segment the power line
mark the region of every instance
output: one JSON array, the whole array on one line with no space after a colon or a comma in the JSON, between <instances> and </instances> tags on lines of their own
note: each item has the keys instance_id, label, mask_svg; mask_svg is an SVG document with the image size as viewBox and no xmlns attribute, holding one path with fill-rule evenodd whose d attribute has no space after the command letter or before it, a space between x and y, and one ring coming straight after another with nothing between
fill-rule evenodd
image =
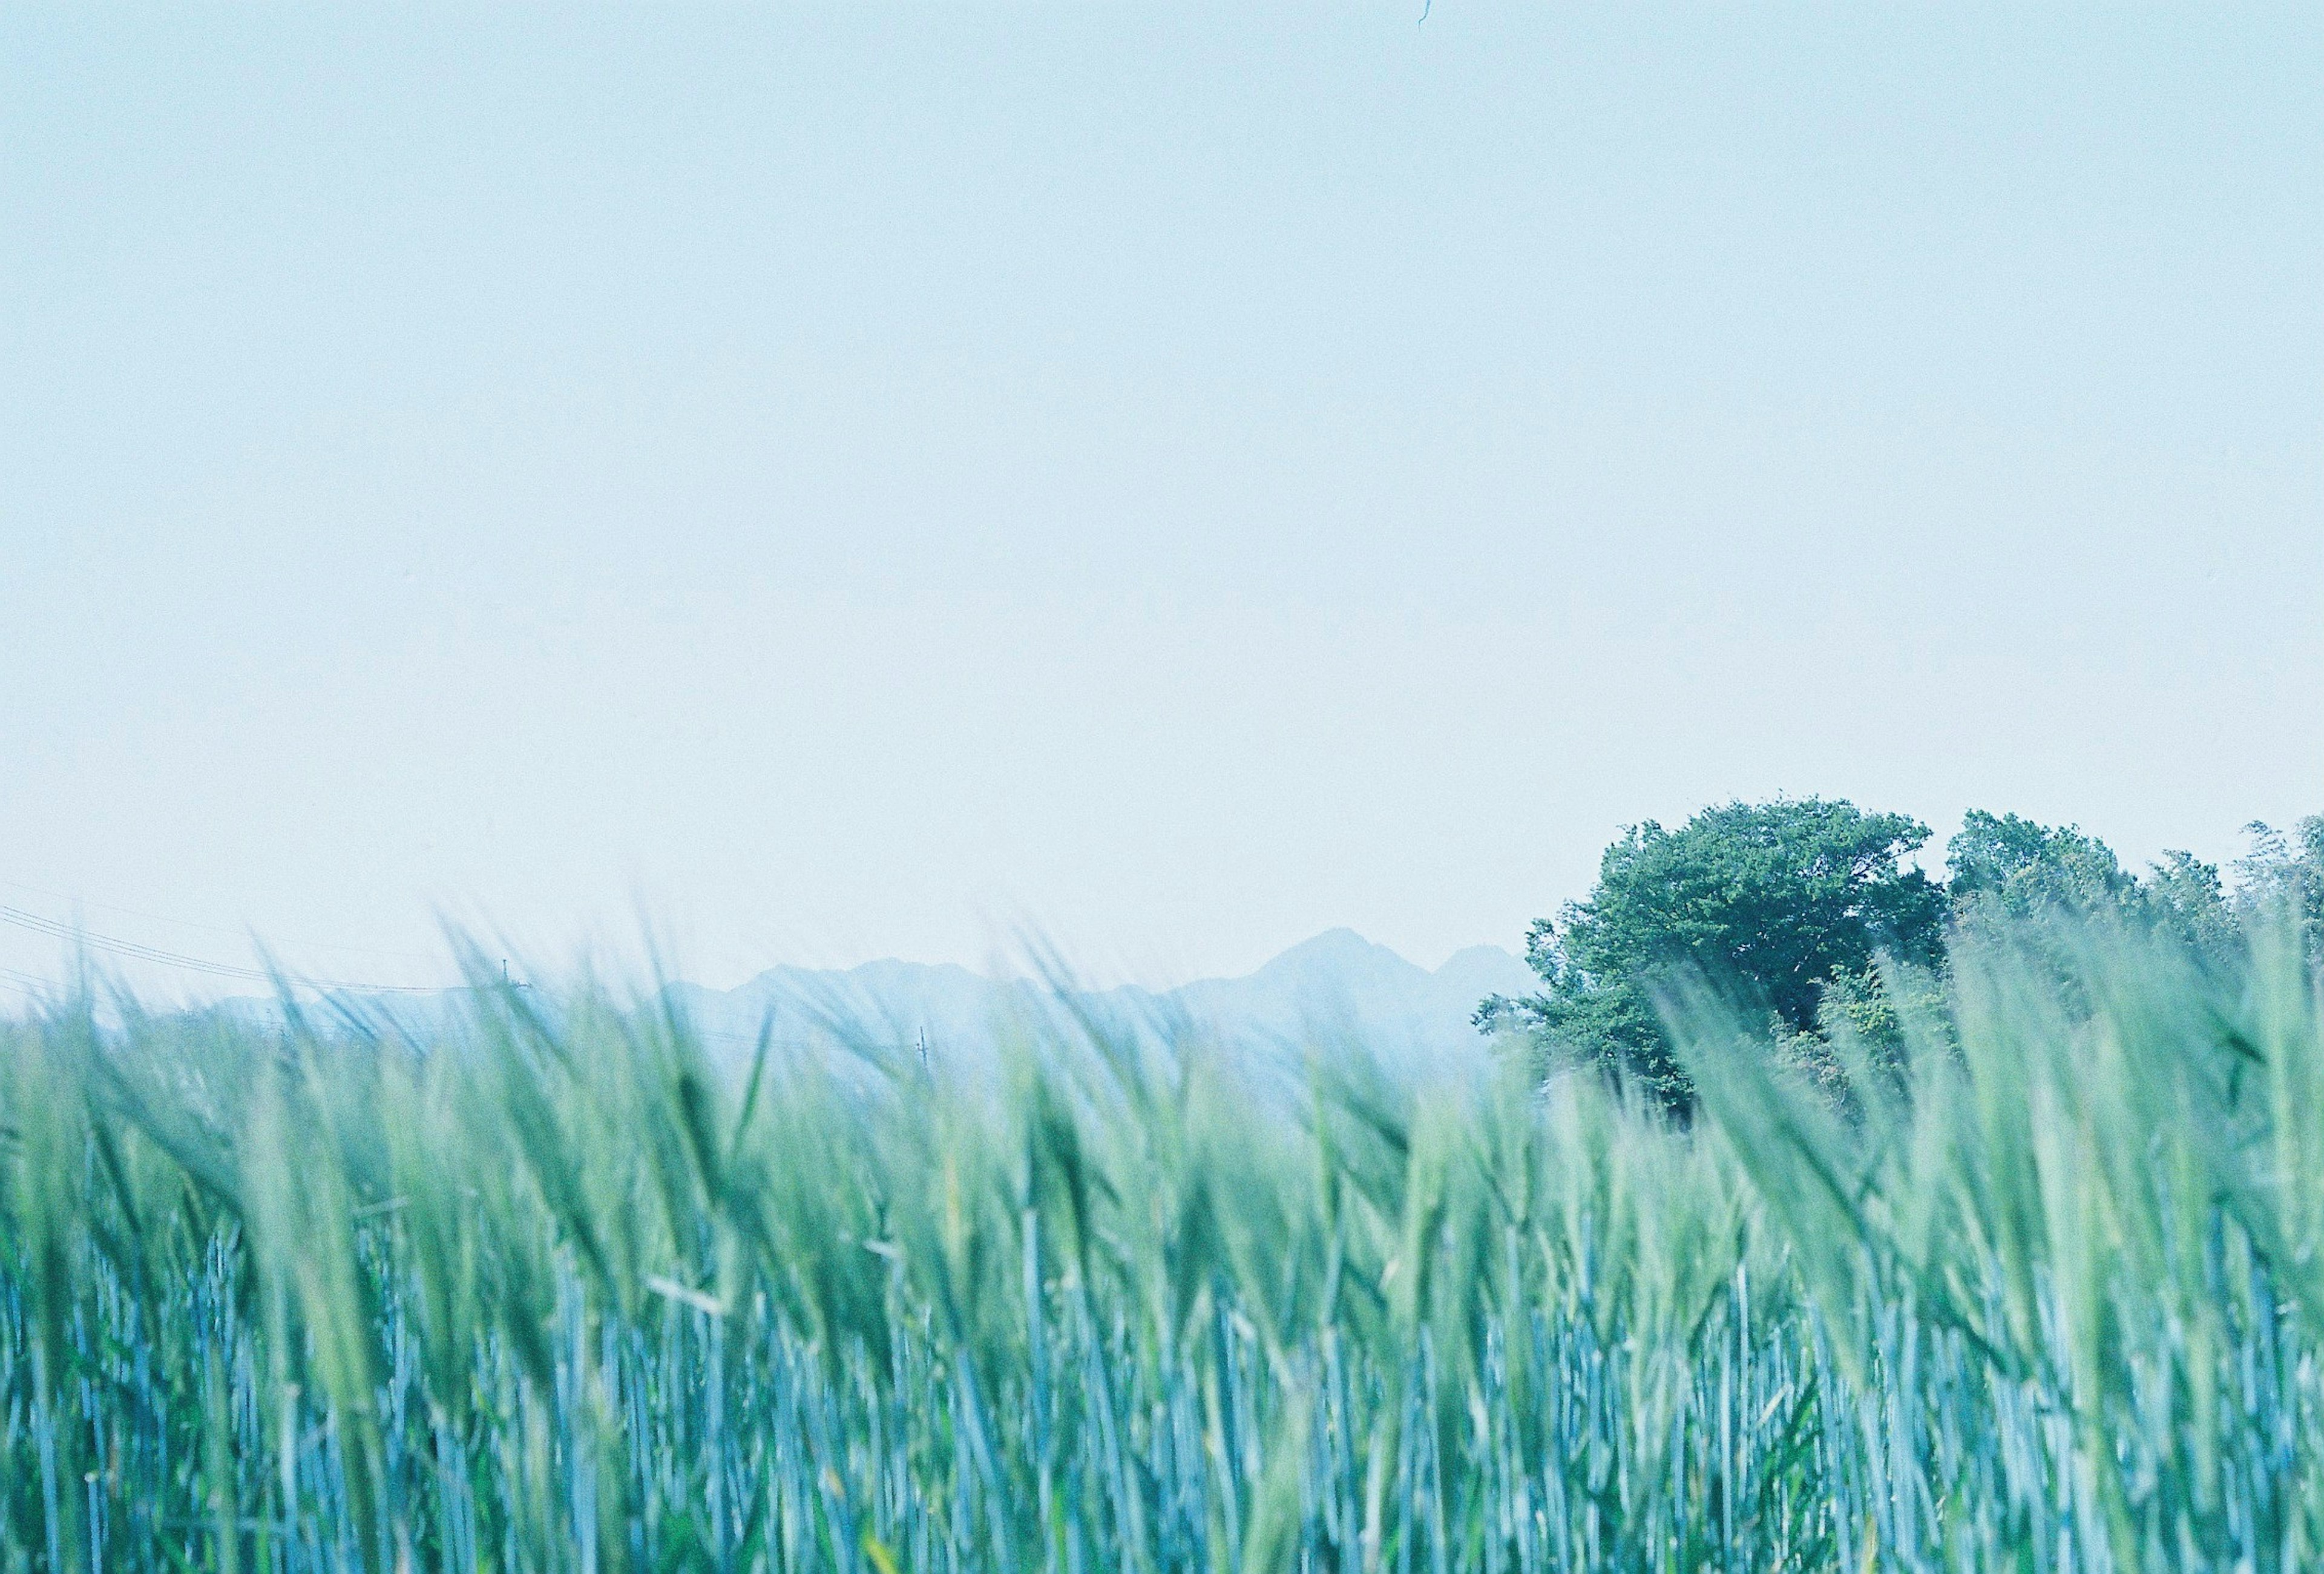
<instances>
[{"instance_id":1,"label":"power line","mask_svg":"<svg viewBox=\"0 0 2324 1574\"><path fill-rule=\"evenodd\" d=\"M0 922L116 957L230 980L272 986L285 979L321 989L358 993L427 994L438 992L431 986L375 984L318 978L237 966L101 934L5 904L0 904Z\"/></svg>"},{"instance_id":2,"label":"power line","mask_svg":"<svg viewBox=\"0 0 2324 1574\"><path fill-rule=\"evenodd\" d=\"M268 977L263 971L197 958L90 931L0 903L0 922L76 943L105 952L221 977L263 981Z\"/></svg>"},{"instance_id":3,"label":"power line","mask_svg":"<svg viewBox=\"0 0 2324 1574\"><path fill-rule=\"evenodd\" d=\"M0 878L0 885L29 893L178 927L241 939L247 938L248 931L176 918L131 907L79 897L14 880ZM384 957L410 960L427 960L420 954L383 948L361 947L308 941L292 943L291 949L300 951L323 951Z\"/></svg>"},{"instance_id":4,"label":"power line","mask_svg":"<svg viewBox=\"0 0 2324 1574\"><path fill-rule=\"evenodd\" d=\"M37 1004L42 1003L53 997L57 991L53 983L38 976L0 965L0 987L8 990L28 1001Z\"/></svg>"}]
</instances>

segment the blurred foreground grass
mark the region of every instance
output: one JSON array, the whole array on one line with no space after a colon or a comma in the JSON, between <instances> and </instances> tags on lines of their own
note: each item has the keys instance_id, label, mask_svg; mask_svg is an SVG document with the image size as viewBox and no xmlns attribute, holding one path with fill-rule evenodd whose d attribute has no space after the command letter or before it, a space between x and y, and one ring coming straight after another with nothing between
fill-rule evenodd
<instances>
[{"instance_id":1,"label":"blurred foreground grass","mask_svg":"<svg viewBox=\"0 0 2324 1574\"><path fill-rule=\"evenodd\" d=\"M1310 1570L2301 1569L2324 1560L2324 1040L2314 979L2289 945L2223 966L2135 937L2054 934L1957 951L1945 994L1880 1044L1842 1040L1812 1088L1717 1008L1683 1013L1699 1118L1674 1131L1584 1081L1408 1089L1347 1044L1318 1051L1286 1093L1233 1047L1139 1037L1093 1022L1027 1029L1007 1067L978 1079L933 1075L913 1056L712 1058L681 1022L578 995L553 1010L481 979L470 1024L423 1045L297 1020L280 1032L220 1019L114 1017L82 999L0 1031L0 1568L78 1569Z\"/></svg>"}]
</instances>

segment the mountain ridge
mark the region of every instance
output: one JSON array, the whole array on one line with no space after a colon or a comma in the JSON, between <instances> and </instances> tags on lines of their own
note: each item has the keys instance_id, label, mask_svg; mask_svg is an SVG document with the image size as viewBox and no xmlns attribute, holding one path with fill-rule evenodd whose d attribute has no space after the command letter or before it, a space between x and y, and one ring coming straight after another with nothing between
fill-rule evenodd
<instances>
[{"instance_id":1,"label":"mountain ridge","mask_svg":"<svg viewBox=\"0 0 2324 1574\"><path fill-rule=\"evenodd\" d=\"M772 967L725 992L692 985L671 986L670 995L706 1036L755 1041L762 1027L785 1039L845 1027L974 1059L991 1052L1006 1023L1038 1019L1065 1004L1133 1026L1189 1025L1227 1042L1255 1040L1277 1044L1358 1033L1388 1061L1423 1067L1438 1061L1473 1062L1486 1049L1470 1019L1485 995L1531 991L1533 976L1515 955L1489 943L1464 948L1434 969L1425 968L1349 929L1338 927L1299 942L1243 975L1200 978L1160 990L1136 984L1085 989L1063 982L987 977L954 963L921 964L888 958L840 970Z\"/></svg>"},{"instance_id":2,"label":"mountain ridge","mask_svg":"<svg viewBox=\"0 0 2324 1574\"><path fill-rule=\"evenodd\" d=\"M1476 1005L1488 994L1531 992L1536 981L1518 958L1490 943L1464 948L1431 970L1344 927L1293 945L1244 975L1201 978L1162 989L1136 984L1082 988L1068 978L991 977L954 962L922 963L888 958L827 970L779 963L725 990L680 980L663 985L654 998L687 1020L716 1058L747 1055L761 1036L795 1050L849 1040L914 1047L970 1067L991 1061L1011 1032L1074 1014L1148 1035L1192 1030L1222 1045L1268 1050L1359 1040L1385 1065L1414 1070L1474 1069L1488 1049L1470 1023ZM420 995L337 995L328 1006L419 1039L443 1032L462 1020L473 1000L466 990ZM246 998L220 1004L229 1013L277 1016L280 1002Z\"/></svg>"}]
</instances>

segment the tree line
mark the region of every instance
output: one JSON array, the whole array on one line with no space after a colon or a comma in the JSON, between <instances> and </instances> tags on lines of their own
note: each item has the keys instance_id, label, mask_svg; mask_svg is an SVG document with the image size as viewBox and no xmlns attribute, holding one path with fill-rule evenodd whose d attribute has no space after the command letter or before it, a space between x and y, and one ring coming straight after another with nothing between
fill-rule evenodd
<instances>
[{"instance_id":1,"label":"tree line","mask_svg":"<svg viewBox=\"0 0 2324 1574\"><path fill-rule=\"evenodd\" d=\"M1832 1036L1848 1030L1876 1042L1893 1032L1899 993L1937 990L1948 947L1958 934L2064 917L2163 932L2200 954L2226 958L2264 922L2287 925L2312 962L2324 960L2324 815L2306 817L2286 832L2255 821L2245 828L2250 848L2224 880L2219 867L2177 850L2135 874L2103 841L2074 826L2046 826L2016 815L1971 810L1946 846L1941 879L1914 862L1932 833L1905 814L1868 812L1844 800L1808 799L1712 806L1673 829L1651 820L1629 827L1605 851L1590 894L1530 926L1525 953L1543 988L1528 997L1489 996L1476 1012L1478 1026L1531 1047L1545 1070L1590 1067L1683 1116L1692 1094L1663 1020L1672 989L1707 985L1766 1015L1773 1041L1814 1070Z\"/></svg>"}]
</instances>

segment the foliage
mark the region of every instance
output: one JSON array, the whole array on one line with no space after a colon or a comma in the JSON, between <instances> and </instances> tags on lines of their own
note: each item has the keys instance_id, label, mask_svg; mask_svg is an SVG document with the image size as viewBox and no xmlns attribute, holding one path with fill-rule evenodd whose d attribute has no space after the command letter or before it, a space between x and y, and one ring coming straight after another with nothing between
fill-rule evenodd
<instances>
[{"instance_id":1,"label":"foliage","mask_svg":"<svg viewBox=\"0 0 2324 1574\"><path fill-rule=\"evenodd\" d=\"M2228 901L2218 867L2197 858L2184 850L2167 850L2141 882L2142 905L2146 921L2202 952L2215 956L2227 954L2242 940L2243 931Z\"/></svg>"},{"instance_id":2,"label":"foliage","mask_svg":"<svg viewBox=\"0 0 2324 1574\"><path fill-rule=\"evenodd\" d=\"M1630 828L1603 855L1599 879L1586 901L1567 905L1558 921L1536 922L1528 935L1527 958L1545 986L1536 998L1489 1000L1480 1011L1480 1026L1520 1028L1554 1056L1596 1065L1637 1082L1669 1107L1684 1107L1687 1084L1658 1015L1655 998L1676 977L1705 976L1768 1010L1794 1034L1813 1029L1825 986L1838 975L1865 976L1881 954L1921 962L1933 958L1941 936L1942 894L1920 871L1902 865L1929 837L1927 828L1902 815L1865 813L1844 801L1811 800L1709 808L1674 831L1650 821Z\"/></svg>"},{"instance_id":3,"label":"foliage","mask_svg":"<svg viewBox=\"0 0 2324 1574\"><path fill-rule=\"evenodd\" d=\"M2083 912L2131 900L2138 884L2107 845L2073 827L2048 828L2012 813L2000 816L1973 809L1965 815L1963 828L1947 844L1947 892L1957 910L1992 904L2015 918L2051 909Z\"/></svg>"},{"instance_id":4,"label":"foliage","mask_svg":"<svg viewBox=\"0 0 2324 1574\"><path fill-rule=\"evenodd\" d=\"M0 1569L1074 1570L2299 1569L2324 1552L2324 1028L2313 980L2282 945L2225 971L2120 930L2043 935L2038 964L1991 934L1955 953L1942 1000L1892 990L1893 1069L1840 1056L1852 1116L1773 1066L1754 1023L1694 999L1672 1043L1702 1093L1701 1118L1683 1133L1582 1079L1545 1102L1491 1089L1398 1088L1344 1045L1290 1090L1213 1047L1093 1023L1029 1026L1005 1077L955 1080L879 1054L716 1064L681 1020L481 987L466 1032L417 1047L327 1027L138 1018L113 1029L82 999L0 1034ZM2075 958L2081 1012L2048 986L2055 954Z\"/></svg>"},{"instance_id":5,"label":"foliage","mask_svg":"<svg viewBox=\"0 0 2324 1574\"><path fill-rule=\"evenodd\" d=\"M2238 904L2246 917L2263 921L2283 921L2290 922L2305 955L2313 962L2324 962L2324 814L2302 818L2287 834L2256 820L2244 829L2253 839L2252 852L2238 864Z\"/></svg>"},{"instance_id":6,"label":"foliage","mask_svg":"<svg viewBox=\"0 0 2324 1574\"><path fill-rule=\"evenodd\" d=\"M1897 1024L1886 994L1898 976L1926 995L1925 973L1949 931L1992 930L2024 940L2049 920L2066 919L2158 933L2218 965L2233 960L2252 928L2286 921L2311 961L2324 960L2324 816L2303 820L2290 837L2254 824L2254 854L2237 866L2240 885L2231 900L2217 867L2182 851L2170 851L2142 877L2126 869L2110 847L2080 829L1973 810L1946 846L1946 882L1940 886L1901 862L1926 840L1926 829L1902 816L1865 814L1848 803L1812 801L1707 809L1674 833L1646 821L1609 847L1590 898L1530 928L1526 955L1545 989L1534 998L1485 1000L1476 1016L1480 1028L1511 1030L1534 1049L1537 1071L1581 1062L1643 1086L1667 1109L1684 1114L1692 1092L1668 1040L1663 1010L1674 987L1709 979L1739 999L1772 1008L1778 1058L1824 1079L1835 1073L1833 1034L1849 1032L1878 1054L1893 1054ZM2054 958L2051 969L2057 988L2071 992L2071 958Z\"/></svg>"},{"instance_id":7,"label":"foliage","mask_svg":"<svg viewBox=\"0 0 2324 1574\"><path fill-rule=\"evenodd\" d=\"M1948 893L1958 918L1972 923L1991 915L2012 921L2043 912L2064 912L2158 927L2197 949L2218 955L2233 947L2239 934L2218 868L2181 850L2168 851L2144 878L2125 870L2110 847L2074 827L2045 827L2015 815L1969 810L1961 830L1948 842Z\"/></svg>"}]
</instances>

